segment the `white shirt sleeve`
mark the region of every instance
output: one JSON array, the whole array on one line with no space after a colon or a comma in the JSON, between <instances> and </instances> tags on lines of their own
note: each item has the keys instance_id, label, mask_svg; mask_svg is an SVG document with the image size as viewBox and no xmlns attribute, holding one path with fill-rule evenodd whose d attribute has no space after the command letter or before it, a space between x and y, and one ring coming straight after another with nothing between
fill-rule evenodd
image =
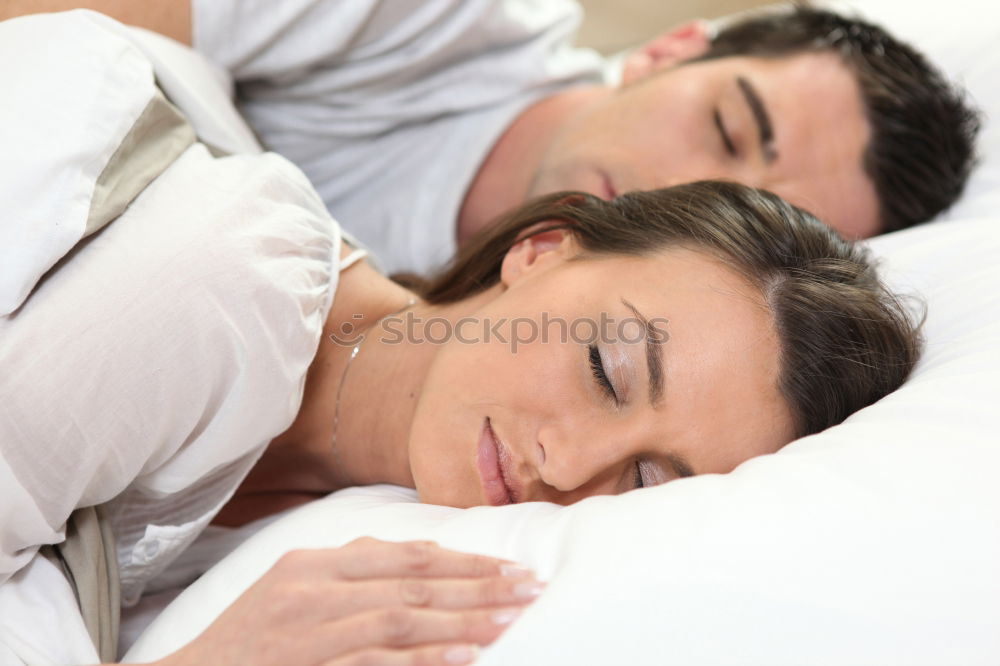
<instances>
[{"instance_id":1,"label":"white shirt sleeve","mask_svg":"<svg viewBox=\"0 0 1000 666\"><path fill-rule=\"evenodd\" d=\"M284 0L280 3L267 0L192 0L192 42L196 49L227 70L236 80L285 79L301 76L318 67L335 65L337 57L358 46L357 39L368 27L370 19L385 5L394 6L397 23L421 3L371 0Z\"/></svg>"},{"instance_id":2,"label":"white shirt sleeve","mask_svg":"<svg viewBox=\"0 0 1000 666\"><path fill-rule=\"evenodd\" d=\"M386 270L429 270L447 261L455 250L454 225L465 194L488 151L518 114L535 100L573 85L599 82L602 60L596 53L571 44L583 12L574 0L307 0L194 0L192 22L194 47L231 73L236 81L238 107L266 147L288 157L305 172L334 216L379 258Z\"/></svg>"},{"instance_id":3,"label":"white shirt sleeve","mask_svg":"<svg viewBox=\"0 0 1000 666\"><path fill-rule=\"evenodd\" d=\"M60 542L65 521L74 508L102 503L138 487L146 498L172 495L260 449L290 424L299 408L307 369L315 354L335 286L339 232L305 177L287 161L273 154L214 159L197 143L145 190L123 215L83 244L43 280L16 316L0 319L0 444L0 584L27 563L41 544Z\"/></svg>"}]
</instances>

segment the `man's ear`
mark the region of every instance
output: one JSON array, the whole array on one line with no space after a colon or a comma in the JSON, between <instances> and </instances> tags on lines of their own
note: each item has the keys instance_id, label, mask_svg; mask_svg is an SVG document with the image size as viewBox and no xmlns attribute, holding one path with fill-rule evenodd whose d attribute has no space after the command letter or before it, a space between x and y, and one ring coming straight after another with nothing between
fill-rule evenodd
<instances>
[{"instance_id":1,"label":"man's ear","mask_svg":"<svg viewBox=\"0 0 1000 666\"><path fill-rule=\"evenodd\" d=\"M656 71L674 66L683 61L703 55L711 45L711 27L708 22L700 19L688 22L671 29L639 47L626 57L622 73L622 85L627 85Z\"/></svg>"},{"instance_id":2,"label":"man's ear","mask_svg":"<svg viewBox=\"0 0 1000 666\"><path fill-rule=\"evenodd\" d=\"M543 265L548 265L572 254L575 242L571 233L565 229L559 228L545 231L523 238L515 243L508 251L502 262L500 280L507 288L526 275L533 272ZM529 234L535 229L553 224L551 222L542 222L525 230L524 234Z\"/></svg>"}]
</instances>

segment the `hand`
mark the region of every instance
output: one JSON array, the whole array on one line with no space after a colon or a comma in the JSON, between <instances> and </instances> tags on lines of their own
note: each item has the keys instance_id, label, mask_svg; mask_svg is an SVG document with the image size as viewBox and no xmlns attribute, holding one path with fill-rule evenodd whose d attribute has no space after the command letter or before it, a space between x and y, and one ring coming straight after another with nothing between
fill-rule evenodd
<instances>
[{"instance_id":1,"label":"hand","mask_svg":"<svg viewBox=\"0 0 1000 666\"><path fill-rule=\"evenodd\" d=\"M474 660L479 646L493 642L542 588L529 571L504 560L446 550L431 542L389 543L365 537L337 549L292 551L283 557L193 642L160 662L160 666L217 665L262 666L318 665L331 666L358 666L370 664L429 666L465 664Z\"/></svg>"}]
</instances>

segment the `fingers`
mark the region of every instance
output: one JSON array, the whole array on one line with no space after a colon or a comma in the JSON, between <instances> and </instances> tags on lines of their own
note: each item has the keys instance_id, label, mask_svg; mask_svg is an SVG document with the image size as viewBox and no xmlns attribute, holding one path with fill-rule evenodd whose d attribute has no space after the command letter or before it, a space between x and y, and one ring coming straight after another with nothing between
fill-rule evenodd
<instances>
[{"instance_id":1,"label":"fingers","mask_svg":"<svg viewBox=\"0 0 1000 666\"><path fill-rule=\"evenodd\" d=\"M201 636L177 653L177 663L242 663L250 666L301 663L358 666L365 664L402 664L419 666L469 663L476 656L471 647L492 643L544 588L528 570L507 561L445 550L430 542L389 543L365 538L336 549L292 551L235 601Z\"/></svg>"},{"instance_id":2,"label":"fingers","mask_svg":"<svg viewBox=\"0 0 1000 666\"><path fill-rule=\"evenodd\" d=\"M401 605L412 607L432 607L444 609L465 609L469 608L524 604L532 601L538 597L544 589L544 584L531 578L490 578L478 580L453 580L429 581L422 579L400 579L395 585L395 590L389 589L391 600L383 596L387 590L379 590L372 595L377 598L375 603L380 606L388 605L393 601Z\"/></svg>"},{"instance_id":3,"label":"fingers","mask_svg":"<svg viewBox=\"0 0 1000 666\"><path fill-rule=\"evenodd\" d=\"M459 612L430 609L396 608L380 609L352 616L317 628L317 648L322 653L348 654L375 648L399 649L437 644L467 644L486 645L493 642L520 614L522 609L515 607L501 607L496 609Z\"/></svg>"},{"instance_id":4,"label":"fingers","mask_svg":"<svg viewBox=\"0 0 1000 666\"><path fill-rule=\"evenodd\" d=\"M421 608L426 607L448 610L454 610L522 605L534 601L544 589L544 584L532 578L491 577L480 579L441 579L409 578L378 580L354 581L334 584L320 594L338 599L337 618L378 608L395 607Z\"/></svg>"},{"instance_id":5,"label":"fingers","mask_svg":"<svg viewBox=\"0 0 1000 666\"><path fill-rule=\"evenodd\" d=\"M432 578L474 578L507 575L529 575L528 571L510 562L481 555L460 553L442 548L435 543L427 541L415 541L398 543L386 542L366 537L354 541L340 548L329 550L305 551L295 551L283 557L295 560L290 566L329 571L333 577L344 580L354 580L374 578L423 577Z\"/></svg>"},{"instance_id":6,"label":"fingers","mask_svg":"<svg viewBox=\"0 0 1000 666\"><path fill-rule=\"evenodd\" d=\"M370 649L357 652L324 663L323 666L457 666L473 663L478 656L478 645L437 645L403 650L385 649Z\"/></svg>"}]
</instances>

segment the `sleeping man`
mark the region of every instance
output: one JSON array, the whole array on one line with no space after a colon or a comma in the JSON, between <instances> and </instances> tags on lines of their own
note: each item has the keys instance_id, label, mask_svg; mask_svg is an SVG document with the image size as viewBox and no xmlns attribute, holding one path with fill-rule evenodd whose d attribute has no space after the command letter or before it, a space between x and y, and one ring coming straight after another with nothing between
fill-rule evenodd
<instances>
[{"instance_id":1,"label":"sleeping man","mask_svg":"<svg viewBox=\"0 0 1000 666\"><path fill-rule=\"evenodd\" d=\"M141 4L104 0L82 4L189 43L230 73L236 82L239 108L267 148L287 156L305 171L336 218L374 251L388 271L425 271L439 265L488 221L534 195L573 188L611 199L618 193L717 177L768 189L816 214L849 238L865 237L926 221L953 203L970 171L977 118L950 85L918 53L874 25L813 9L784 10L733 22L711 38L704 22L678 27L630 54L620 84L608 85L602 76L604 62L592 52L569 46L581 9L570 1L430 0L416 4L393 0L248 2L232 0L198 0ZM0 16L82 5L54 0L20 8L15 0Z\"/></svg>"}]
</instances>

